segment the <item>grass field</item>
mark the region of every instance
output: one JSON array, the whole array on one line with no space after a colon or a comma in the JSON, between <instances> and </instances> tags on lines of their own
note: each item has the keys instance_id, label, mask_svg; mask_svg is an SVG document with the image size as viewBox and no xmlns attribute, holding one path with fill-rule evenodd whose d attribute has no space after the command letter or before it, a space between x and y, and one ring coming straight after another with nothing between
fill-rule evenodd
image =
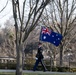
<instances>
[{"instance_id":1,"label":"grass field","mask_svg":"<svg viewBox=\"0 0 76 75\"><path fill-rule=\"evenodd\" d=\"M54 72L56 73L52 72L54 73L50 72L52 73L44 72L39 72L41 73L37 72L32 72L28 73L24 73L23 75L76 75L76 73L60 73ZM15 73L11 73L7 72L9 73L3 72L1 73L0 71L0 75L15 75Z\"/></svg>"}]
</instances>

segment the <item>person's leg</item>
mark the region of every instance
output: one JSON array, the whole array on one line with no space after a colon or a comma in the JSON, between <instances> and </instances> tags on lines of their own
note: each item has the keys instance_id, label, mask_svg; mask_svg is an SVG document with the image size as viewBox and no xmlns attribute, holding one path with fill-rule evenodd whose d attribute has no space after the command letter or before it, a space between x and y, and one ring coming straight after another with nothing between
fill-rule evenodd
<instances>
[{"instance_id":1,"label":"person's leg","mask_svg":"<svg viewBox=\"0 0 76 75\"><path fill-rule=\"evenodd\" d=\"M37 66L38 66L39 62L39 60L36 60L34 67L33 66L33 71L35 71Z\"/></svg>"},{"instance_id":2,"label":"person's leg","mask_svg":"<svg viewBox=\"0 0 76 75\"><path fill-rule=\"evenodd\" d=\"M44 64L42 58L41 61L40 61L42 66L45 72L46 70L47 72L46 66Z\"/></svg>"}]
</instances>

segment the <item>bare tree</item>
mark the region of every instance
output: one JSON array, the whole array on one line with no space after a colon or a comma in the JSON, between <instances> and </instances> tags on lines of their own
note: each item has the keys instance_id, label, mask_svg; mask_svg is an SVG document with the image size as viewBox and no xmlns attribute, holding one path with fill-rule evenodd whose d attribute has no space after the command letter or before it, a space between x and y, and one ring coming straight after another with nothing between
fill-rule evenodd
<instances>
[{"instance_id":1,"label":"bare tree","mask_svg":"<svg viewBox=\"0 0 76 75\"><path fill-rule=\"evenodd\" d=\"M48 27L49 27L56 32L60 33L61 35L62 33L63 38L60 45L59 44L60 52L60 66L62 66L63 59L62 61L62 59L64 50L66 50L67 46L71 44L70 43L76 36L76 32L75 27L76 29L76 23L75 25L76 21L76 11L75 13L76 9L76 0L54 0L54 1L50 3L49 7L46 8L48 9L46 9L44 14L43 15L41 20L39 20L43 22L42 23Z\"/></svg>"},{"instance_id":2,"label":"bare tree","mask_svg":"<svg viewBox=\"0 0 76 75\"><path fill-rule=\"evenodd\" d=\"M15 43L16 41L16 46L17 58L17 62L16 75L22 75L22 56L24 43L28 37L30 33L37 25L37 23L41 16L43 11L46 6L50 1L51 0L25 0L22 2L21 2L23 6L24 7L20 8L20 0L12 0L13 11L13 15L15 23L14 27L15 26L16 35L16 39ZM25 17L25 14L25 13L29 13L27 15L29 16ZM26 18L25 21L26 19L26 23L23 22L25 22L24 19L25 18ZM27 12L24 10L28 9L28 11ZM27 4L28 6L29 7L26 6Z\"/></svg>"},{"instance_id":3,"label":"bare tree","mask_svg":"<svg viewBox=\"0 0 76 75\"><path fill-rule=\"evenodd\" d=\"M15 49L15 42L14 41L15 39L14 36L15 38L14 34L14 30L13 29L15 28L12 28L12 30L10 25L9 28L5 27L6 28L1 29L0 34L0 52L1 50L0 56L2 56L7 57L5 56L11 57L15 57L16 56L15 52L16 54ZM6 24L9 25L9 24L10 23Z\"/></svg>"}]
</instances>

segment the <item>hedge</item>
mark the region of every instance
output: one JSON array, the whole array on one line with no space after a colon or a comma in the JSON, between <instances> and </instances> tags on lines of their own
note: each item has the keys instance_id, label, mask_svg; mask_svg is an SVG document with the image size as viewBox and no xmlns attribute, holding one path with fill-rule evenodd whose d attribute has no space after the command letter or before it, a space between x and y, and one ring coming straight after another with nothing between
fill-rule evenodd
<instances>
[{"instance_id":1,"label":"hedge","mask_svg":"<svg viewBox=\"0 0 76 75\"><path fill-rule=\"evenodd\" d=\"M68 71L72 72L76 72L76 68L63 67L53 67L51 68L50 66L46 66L46 67L48 70L48 71L52 70L50 71L63 72L68 72ZM0 63L0 69L16 69L16 63ZM23 68L25 70L32 70L34 65L29 64L25 64ZM40 64L37 68L37 70L41 71L42 70L43 72L43 68Z\"/></svg>"}]
</instances>

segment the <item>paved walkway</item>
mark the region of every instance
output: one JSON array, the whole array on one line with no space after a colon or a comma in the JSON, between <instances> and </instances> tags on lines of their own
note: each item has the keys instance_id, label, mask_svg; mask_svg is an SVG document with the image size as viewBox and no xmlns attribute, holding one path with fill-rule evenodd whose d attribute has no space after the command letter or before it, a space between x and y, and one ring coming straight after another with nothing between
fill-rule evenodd
<instances>
[{"instance_id":1,"label":"paved walkway","mask_svg":"<svg viewBox=\"0 0 76 75\"><path fill-rule=\"evenodd\" d=\"M39 71L35 71L27 70L23 70L24 73L41 73L39 74L43 73L41 74L45 73L48 74L46 73L51 74L75 74L76 75L76 72L73 73L69 72L57 72L45 71L47 72ZM0 72L16 72L16 70L12 70L6 69L8 70L2 69L0 69Z\"/></svg>"}]
</instances>

